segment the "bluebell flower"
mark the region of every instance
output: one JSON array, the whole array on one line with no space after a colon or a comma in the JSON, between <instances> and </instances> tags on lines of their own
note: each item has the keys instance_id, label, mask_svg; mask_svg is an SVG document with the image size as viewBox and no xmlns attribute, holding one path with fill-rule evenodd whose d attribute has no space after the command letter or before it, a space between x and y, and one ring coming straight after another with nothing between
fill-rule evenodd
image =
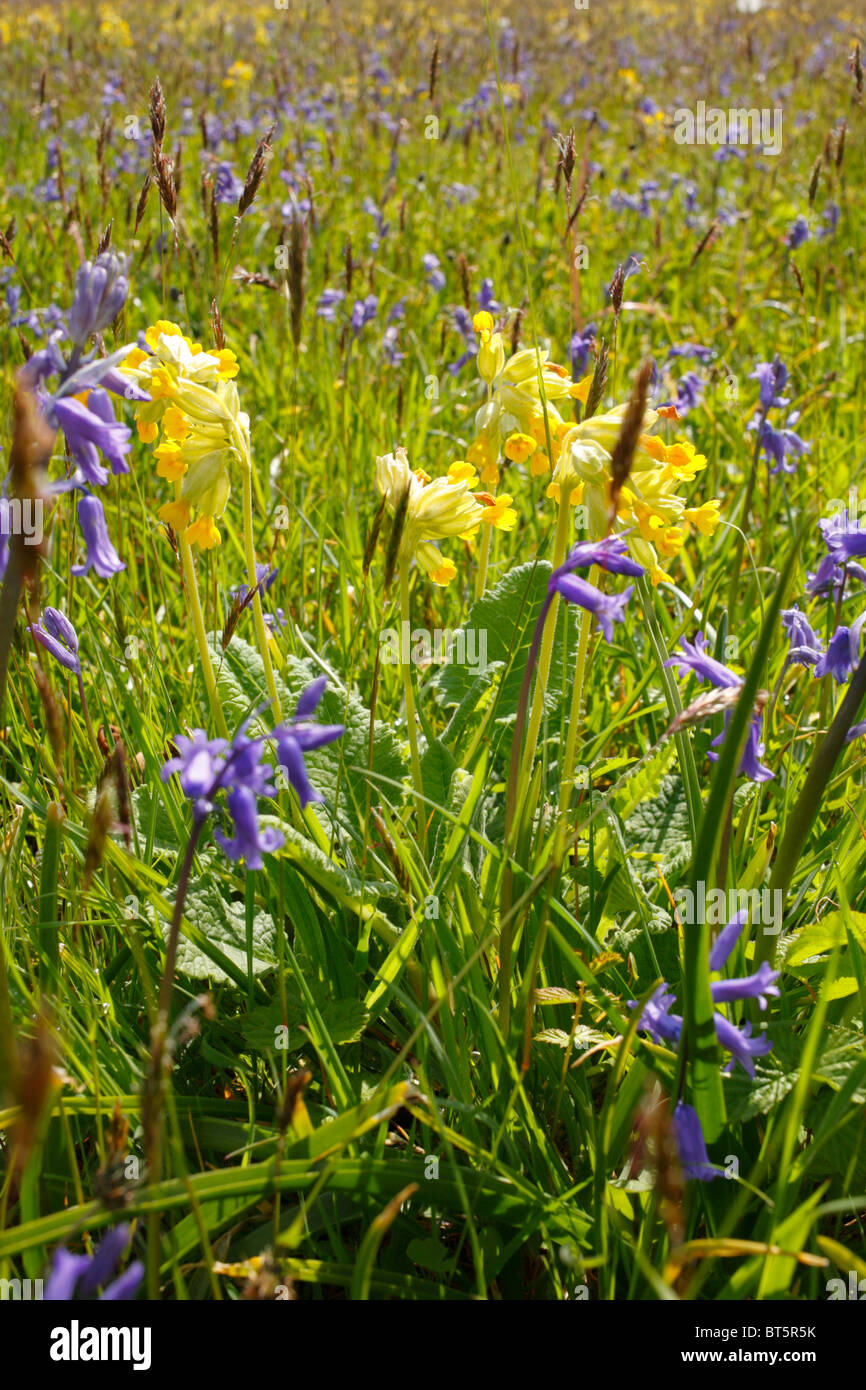
<instances>
[{"instance_id":1,"label":"bluebell flower","mask_svg":"<svg viewBox=\"0 0 866 1390\"><path fill-rule=\"evenodd\" d=\"M119 1276L110 1282L129 1240L130 1226L123 1224L108 1230L92 1256L70 1254L63 1246L55 1252L50 1273L44 1285L43 1299L47 1301L61 1301L84 1300L95 1294L99 1287L104 1287L99 1301L127 1301L133 1299L143 1279L144 1267L141 1261L135 1261Z\"/></svg>"},{"instance_id":2,"label":"bluebell flower","mask_svg":"<svg viewBox=\"0 0 866 1390\"><path fill-rule=\"evenodd\" d=\"M356 300L352 310L351 319L351 326L356 337L360 334L364 326L374 318L378 310L378 296L369 293L365 298Z\"/></svg>"},{"instance_id":3,"label":"bluebell flower","mask_svg":"<svg viewBox=\"0 0 866 1390\"><path fill-rule=\"evenodd\" d=\"M721 1172L710 1163L699 1117L695 1109L681 1100L676 1105L672 1120L672 1127L678 1154L684 1177L691 1180L710 1181L722 1176Z\"/></svg>"},{"instance_id":4,"label":"bluebell flower","mask_svg":"<svg viewBox=\"0 0 866 1390\"><path fill-rule=\"evenodd\" d=\"M230 839L218 828L213 829L214 838L232 861L244 860L247 869L254 870L263 868L262 853L271 853L282 846L285 837L281 831L272 827L260 828L258 820L256 796L247 785L237 785L228 792L228 807L235 833Z\"/></svg>"},{"instance_id":5,"label":"bluebell flower","mask_svg":"<svg viewBox=\"0 0 866 1390\"><path fill-rule=\"evenodd\" d=\"M709 654L703 634L699 631L692 645L684 638L680 644L680 650L664 664L669 667L674 665L680 678L691 671L717 688L732 689L743 685L743 679ZM764 753L764 745L761 739L761 723L759 715L755 715L750 724L739 771L752 780L757 782L773 779L774 773L759 761ZM719 755L713 751L724 741L732 715L729 709L725 715L725 729L712 742L709 757L715 761Z\"/></svg>"},{"instance_id":6,"label":"bluebell flower","mask_svg":"<svg viewBox=\"0 0 866 1390\"><path fill-rule=\"evenodd\" d=\"M656 1044L661 1045L667 1041L678 1041L682 1033L683 1021L681 1016L669 1013L676 997L669 991L666 983L662 983L655 991L642 1010L639 1028L649 1033ZM637 1007L636 1001L629 1001L629 1007L633 1008Z\"/></svg>"},{"instance_id":7,"label":"bluebell flower","mask_svg":"<svg viewBox=\"0 0 866 1390\"><path fill-rule=\"evenodd\" d=\"M786 235L785 240L789 248L793 250L798 248L809 239L810 233L808 222L806 218L802 214L797 217Z\"/></svg>"},{"instance_id":8,"label":"bluebell flower","mask_svg":"<svg viewBox=\"0 0 866 1390\"><path fill-rule=\"evenodd\" d=\"M478 310L486 311L495 316L502 311L502 304L495 298L492 279L484 278L477 296Z\"/></svg>"},{"instance_id":9,"label":"bluebell flower","mask_svg":"<svg viewBox=\"0 0 866 1390\"><path fill-rule=\"evenodd\" d=\"M844 510L832 518L819 520L819 528L829 551L837 563L842 563L856 557L866 557L866 528L855 515Z\"/></svg>"},{"instance_id":10,"label":"bluebell flower","mask_svg":"<svg viewBox=\"0 0 866 1390\"><path fill-rule=\"evenodd\" d=\"M674 406L679 416L683 417L698 405L704 389L704 381L693 371L686 371L676 384L677 392L675 399L667 402L666 406Z\"/></svg>"},{"instance_id":11,"label":"bluebell flower","mask_svg":"<svg viewBox=\"0 0 866 1390\"><path fill-rule=\"evenodd\" d=\"M840 625L831 638L826 652L815 665L815 674L817 678L831 673L839 684L847 682L859 660L860 633L866 618L865 610L850 626Z\"/></svg>"},{"instance_id":12,"label":"bluebell flower","mask_svg":"<svg viewBox=\"0 0 866 1390\"><path fill-rule=\"evenodd\" d=\"M316 315L328 322L336 322L337 311L345 298L344 291L337 289L326 288L322 292L317 302Z\"/></svg>"},{"instance_id":13,"label":"bluebell flower","mask_svg":"<svg viewBox=\"0 0 866 1390\"><path fill-rule=\"evenodd\" d=\"M101 332L113 322L125 303L129 288L127 273L127 257L112 251L104 251L91 262L83 262L77 273L73 301L68 317L69 336L76 346L83 347L94 334Z\"/></svg>"},{"instance_id":14,"label":"bluebell flower","mask_svg":"<svg viewBox=\"0 0 866 1390\"><path fill-rule=\"evenodd\" d=\"M590 323L582 330L575 331L570 340L569 351L572 376L573 381L578 382L586 373L587 367L592 348L592 343L598 334L595 324Z\"/></svg>"},{"instance_id":15,"label":"bluebell flower","mask_svg":"<svg viewBox=\"0 0 866 1390\"><path fill-rule=\"evenodd\" d=\"M321 699L327 684L327 677L321 677L311 683L299 699L294 719L277 727L274 732L277 743L277 761L284 769L291 785L296 793L303 809L310 802L318 802L323 799L310 783L304 760L304 754L315 750L332 742L342 736L345 727L341 725L319 725L310 721Z\"/></svg>"},{"instance_id":16,"label":"bluebell flower","mask_svg":"<svg viewBox=\"0 0 866 1390\"><path fill-rule=\"evenodd\" d=\"M765 420L761 423L759 438L768 462L772 462L771 474L776 476L779 472L792 473L796 471L795 463L787 461L790 454L794 460L811 449L811 443L801 438L790 426L795 423L799 417L799 412L794 412L788 419L784 428L777 429Z\"/></svg>"},{"instance_id":17,"label":"bluebell flower","mask_svg":"<svg viewBox=\"0 0 866 1390\"><path fill-rule=\"evenodd\" d=\"M636 577L644 573L643 567L628 556L626 540L621 537L609 537L599 542L583 542L573 547L564 564L552 572L548 586L548 600L541 615L545 618L550 599L556 592L567 601L574 603L597 616L606 641L613 640L613 623L623 620L626 604L633 590L633 585L616 594L607 595L572 572L578 568L587 568L596 565L611 573Z\"/></svg>"},{"instance_id":18,"label":"bluebell flower","mask_svg":"<svg viewBox=\"0 0 866 1390\"><path fill-rule=\"evenodd\" d=\"M103 487L108 479L108 471L99 463L99 451L107 458L115 475L130 471L126 459L131 447L131 432L127 426L116 420L109 396L101 387L90 391L86 405L76 398L66 396L49 400L45 411L49 421L63 432L71 453L88 483Z\"/></svg>"},{"instance_id":19,"label":"bluebell flower","mask_svg":"<svg viewBox=\"0 0 866 1390\"><path fill-rule=\"evenodd\" d=\"M32 632L37 641L66 669L77 675L82 671L78 654L79 644L75 629L63 613L52 607L46 607L43 611L40 620L32 625Z\"/></svg>"},{"instance_id":20,"label":"bluebell flower","mask_svg":"<svg viewBox=\"0 0 866 1390\"><path fill-rule=\"evenodd\" d=\"M117 574L126 567L108 537L108 528L105 523L105 513L98 497L85 496L78 500L78 521L87 551L87 557L83 565L72 565L72 573L77 576L90 573L92 569L103 579L110 579L113 574Z\"/></svg>"},{"instance_id":21,"label":"bluebell flower","mask_svg":"<svg viewBox=\"0 0 866 1390\"><path fill-rule=\"evenodd\" d=\"M230 162L222 161L217 164L214 175L214 193L215 201L219 204L237 204L244 190L244 182L235 175Z\"/></svg>"},{"instance_id":22,"label":"bluebell flower","mask_svg":"<svg viewBox=\"0 0 866 1390\"><path fill-rule=\"evenodd\" d=\"M789 640L789 649L787 660L788 664L800 664L806 666L815 665L824 654L824 647L803 613L795 605L790 609L784 610L781 615L782 624Z\"/></svg>"},{"instance_id":23,"label":"bluebell flower","mask_svg":"<svg viewBox=\"0 0 866 1390\"><path fill-rule=\"evenodd\" d=\"M219 776L225 764L229 743L223 738L209 739L204 730L195 729L190 737L180 735L174 741L177 748L177 755L166 762L161 771L162 780L167 781L174 772L178 773L180 784L185 796L195 802L198 815L207 815L213 807L212 795L218 786Z\"/></svg>"},{"instance_id":24,"label":"bluebell flower","mask_svg":"<svg viewBox=\"0 0 866 1390\"><path fill-rule=\"evenodd\" d=\"M681 358L686 359L692 358L705 364L711 361L714 354L711 348L692 342L684 342L670 346L667 355L667 361Z\"/></svg>"},{"instance_id":25,"label":"bluebell flower","mask_svg":"<svg viewBox=\"0 0 866 1390\"><path fill-rule=\"evenodd\" d=\"M385 330L383 335L382 346L383 353L390 367L397 367L405 358L405 353L400 350L399 337L399 330L396 324L390 324Z\"/></svg>"},{"instance_id":26,"label":"bluebell flower","mask_svg":"<svg viewBox=\"0 0 866 1390\"><path fill-rule=\"evenodd\" d=\"M788 378L788 370L777 353L772 363L766 362L759 362L749 379L756 379L759 383L761 408L765 415L772 407L785 407L789 401L780 395L785 386Z\"/></svg>"},{"instance_id":27,"label":"bluebell flower","mask_svg":"<svg viewBox=\"0 0 866 1390\"><path fill-rule=\"evenodd\" d=\"M422 265L428 284L434 291L439 292L445 287L446 281L445 275L441 268L439 259L434 253L426 253L422 258Z\"/></svg>"}]
</instances>

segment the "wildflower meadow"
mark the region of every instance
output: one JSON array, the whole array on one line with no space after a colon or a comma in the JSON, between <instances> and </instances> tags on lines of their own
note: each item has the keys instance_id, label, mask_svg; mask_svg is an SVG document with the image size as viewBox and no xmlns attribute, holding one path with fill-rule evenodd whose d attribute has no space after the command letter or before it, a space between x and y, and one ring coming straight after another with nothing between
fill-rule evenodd
<instances>
[{"instance_id":1,"label":"wildflower meadow","mask_svg":"<svg viewBox=\"0 0 866 1390\"><path fill-rule=\"evenodd\" d=\"M775 1322L808 1327L813 1305L866 1298L866 472L864 468L866 119L860 6L763 0L333 3L7 3L0 17L0 1302L137 1302L526 1301L687 1304L690 1331L723 1306L741 1326L773 1304ZM50 1358L89 1360L80 1307ZM739 1360L810 1357L757 1336Z\"/></svg>"}]
</instances>

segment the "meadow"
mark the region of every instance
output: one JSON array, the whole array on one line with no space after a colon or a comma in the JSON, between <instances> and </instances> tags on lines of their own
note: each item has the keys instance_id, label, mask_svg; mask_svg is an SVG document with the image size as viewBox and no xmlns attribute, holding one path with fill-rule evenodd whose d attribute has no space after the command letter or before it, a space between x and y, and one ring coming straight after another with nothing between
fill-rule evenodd
<instances>
[{"instance_id":1,"label":"meadow","mask_svg":"<svg viewBox=\"0 0 866 1390\"><path fill-rule=\"evenodd\" d=\"M589 4L249 3L220 6L5 4L0 13L0 1087L0 1293L61 1300L831 1301L866 1290L866 788L864 401L863 13L849 5L589 0Z\"/></svg>"}]
</instances>

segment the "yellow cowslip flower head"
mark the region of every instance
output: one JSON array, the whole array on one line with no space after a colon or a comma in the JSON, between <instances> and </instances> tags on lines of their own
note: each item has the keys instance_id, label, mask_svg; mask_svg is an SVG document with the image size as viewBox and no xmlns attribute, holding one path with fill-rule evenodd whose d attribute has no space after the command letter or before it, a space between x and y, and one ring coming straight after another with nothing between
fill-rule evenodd
<instances>
[{"instance_id":1,"label":"yellow cowslip flower head","mask_svg":"<svg viewBox=\"0 0 866 1390\"><path fill-rule=\"evenodd\" d=\"M482 524L488 524L504 531L511 531L517 523L518 517L517 511L511 506L513 500L511 496L504 493L496 497L487 493L476 494L476 500L483 501L485 505L484 512L481 518Z\"/></svg>"},{"instance_id":2,"label":"yellow cowslip flower head","mask_svg":"<svg viewBox=\"0 0 866 1390\"><path fill-rule=\"evenodd\" d=\"M466 460L456 460L450 465L448 471L448 482L457 483L465 482L472 488L477 484L478 476L474 464ZM430 481L429 475L424 474L422 480ZM418 469L416 477L421 473Z\"/></svg>"},{"instance_id":3,"label":"yellow cowslip flower head","mask_svg":"<svg viewBox=\"0 0 866 1390\"><path fill-rule=\"evenodd\" d=\"M649 571L654 584L671 580L659 564L659 557L668 561L680 551L692 524L704 535L712 535L720 520L717 500L689 506L679 492L707 463L687 440L668 445L650 431L657 421L659 413L647 408L627 481L619 493L616 518L611 518L612 479L610 458L620 433L627 406L623 405L570 427L563 438L547 495L560 499L562 487L569 487L572 502L579 502L586 508L589 539L598 540L610 532L627 534L629 552Z\"/></svg>"},{"instance_id":4,"label":"yellow cowslip flower head","mask_svg":"<svg viewBox=\"0 0 866 1390\"><path fill-rule=\"evenodd\" d=\"M522 465L535 451L537 447L537 440L531 435L516 432L507 438L504 445L505 456L512 461Z\"/></svg>"},{"instance_id":5,"label":"yellow cowslip flower head","mask_svg":"<svg viewBox=\"0 0 866 1390\"><path fill-rule=\"evenodd\" d=\"M254 75L254 69L251 64L242 60L236 60L230 67L222 81L223 89L232 90L239 82L244 83L250 82Z\"/></svg>"},{"instance_id":6,"label":"yellow cowslip flower head","mask_svg":"<svg viewBox=\"0 0 866 1390\"><path fill-rule=\"evenodd\" d=\"M147 442L153 442L161 425L163 438L156 448L157 475L179 486L178 496L157 513L176 530L182 530L188 542L209 549L221 540L214 520L223 514L230 492L231 469L238 464L250 467L249 417L241 410L237 388L232 378L238 374L236 355L226 348L209 353L184 335L176 324L160 320L143 335L151 353L135 348L120 367L152 396L150 401L140 405L136 419L140 436Z\"/></svg>"},{"instance_id":7,"label":"yellow cowslip flower head","mask_svg":"<svg viewBox=\"0 0 866 1390\"><path fill-rule=\"evenodd\" d=\"M394 515L408 491L403 531L400 544L400 556L408 561L412 556L435 584L447 584L456 574L455 565L441 555L435 542L470 534L482 520L485 506L477 501L466 478L440 477L424 483L411 468L405 448L399 448L394 452L376 458L376 483L390 513Z\"/></svg>"},{"instance_id":8,"label":"yellow cowslip flower head","mask_svg":"<svg viewBox=\"0 0 866 1390\"><path fill-rule=\"evenodd\" d=\"M547 350L524 349L512 355L504 364L492 383L490 398L475 415L475 439L467 451L467 458L479 467L483 483L495 489L499 481L498 459L503 451L509 459L515 457L511 449L523 454L515 460L521 462L534 457L536 448L542 449L547 460L547 469L541 460L531 471L535 477L549 469L548 439L555 458L559 444L570 426L560 414L555 402L569 397L585 400L588 387L586 382L573 384L568 369L550 361ZM531 450L524 440L533 442Z\"/></svg>"},{"instance_id":9,"label":"yellow cowslip flower head","mask_svg":"<svg viewBox=\"0 0 866 1390\"><path fill-rule=\"evenodd\" d=\"M494 321L489 311L480 311L474 315L472 322L473 328L480 338L480 346L477 358L478 371L485 383L490 384L501 374L505 363L505 352L502 334L494 332Z\"/></svg>"}]
</instances>

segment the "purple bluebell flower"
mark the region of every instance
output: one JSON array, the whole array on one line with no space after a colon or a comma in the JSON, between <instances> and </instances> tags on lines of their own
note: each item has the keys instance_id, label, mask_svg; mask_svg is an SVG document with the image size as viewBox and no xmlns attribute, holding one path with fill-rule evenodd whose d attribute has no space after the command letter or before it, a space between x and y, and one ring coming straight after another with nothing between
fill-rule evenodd
<instances>
[{"instance_id":1,"label":"purple bluebell flower","mask_svg":"<svg viewBox=\"0 0 866 1390\"><path fill-rule=\"evenodd\" d=\"M722 1047L731 1054L731 1059L723 1069L725 1074L731 1074L737 1061L752 1079L755 1075L754 1057L767 1055L773 1047L769 1038L764 1032L752 1037L752 1024L747 1021L740 1029L716 1010L714 1014L714 1021L717 1037Z\"/></svg>"},{"instance_id":2,"label":"purple bluebell flower","mask_svg":"<svg viewBox=\"0 0 866 1390\"><path fill-rule=\"evenodd\" d=\"M824 648L805 616L796 605L781 614L782 623L789 640L789 649L787 660L788 664L800 664L806 666L815 665L824 654Z\"/></svg>"},{"instance_id":3,"label":"purple bluebell flower","mask_svg":"<svg viewBox=\"0 0 866 1390\"><path fill-rule=\"evenodd\" d=\"M426 253L422 258L422 265L428 284L434 291L439 292L445 287L446 281L445 275L441 268L439 259L434 253Z\"/></svg>"},{"instance_id":4,"label":"purple bluebell flower","mask_svg":"<svg viewBox=\"0 0 866 1390\"><path fill-rule=\"evenodd\" d=\"M396 367L404 360L405 354L400 350L399 337L399 330L396 324L390 324L385 330L383 335L382 346L383 353L389 366Z\"/></svg>"},{"instance_id":5,"label":"purple bluebell flower","mask_svg":"<svg viewBox=\"0 0 866 1390\"><path fill-rule=\"evenodd\" d=\"M209 739L204 730L194 729L190 738L180 734L174 741L178 751L176 756L165 763L161 771L162 780L166 781L177 771L184 795L195 803L198 813L203 816L209 813L213 806L212 795L220 773L225 765L229 743L223 738Z\"/></svg>"},{"instance_id":6,"label":"purple bluebell flower","mask_svg":"<svg viewBox=\"0 0 866 1390\"><path fill-rule=\"evenodd\" d=\"M322 797L310 783L304 759L304 754L315 750L341 737L344 731L344 725L320 725L313 723L311 719L323 695L327 682L327 677L320 677L314 681L300 697L293 720L278 726L273 733L277 743L277 761L284 768L290 784L297 794L302 810L310 802L322 801Z\"/></svg>"},{"instance_id":7,"label":"purple bluebell flower","mask_svg":"<svg viewBox=\"0 0 866 1390\"><path fill-rule=\"evenodd\" d=\"M595 324L590 323L582 330L575 331L570 340L569 348L572 378L576 383L586 372L588 363L592 348L592 343L598 334Z\"/></svg>"},{"instance_id":8,"label":"purple bluebell flower","mask_svg":"<svg viewBox=\"0 0 866 1390\"><path fill-rule=\"evenodd\" d=\"M489 278L484 278L477 296L478 309L495 315L501 312L503 305L494 297L493 281Z\"/></svg>"},{"instance_id":9,"label":"purple bluebell flower","mask_svg":"<svg viewBox=\"0 0 866 1390\"><path fill-rule=\"evenodd\" d=\"M356 337L360 334L364 326L374 318L378 310L378 296L369 293L365 298L356 300L352 310L351 319L351 324Z\"/></svg>"},{"instance_id":10,"label":"purple bluebell flower","mask_svg":"<svg viewBox=\"0 0 866 1390\"><path fill-rule=\"evenodd\" d=\"M620 593L609 595L605 594L587 581L573 574L563 574L558 579L555 586L560 595L567 601L578 605L596 616L602 629L605 640L609 642L613 640L613 623L623 621L627 601L633 590L633 586L629 586Z\"/></svg>"},{"instance_id":11,"label":"purple bluebell flower","mask_svg":"<svg viewBox=\"0 0 866 1390\"><path fill-rule=\"evenodd\" d=\"M773 476L780 472L791 473L796 471L796 463L787 461L789 454L794 460L811 449L811 443L803 439L790 427L799 417L799 412L794 412L788 419L784 428L777 429L765 420L761 423L759 438L768 462L772 462L774 466L769 470Z\"/></svg>"},{"instance_id":12,"label":"purple bluebell flower","mask_svg":"<svg viewBox=\"0 0 866 1390\"><path fill-rule=\"evenodd\" d=\"M231 163L227 161L221 161L217 164L214 174L214 193L215 201L219 204L238 204L244 189L244 182L235 175Z\"/></svg>"},{"instance_id":13,"label":"purple bluebell flower","mask_svg":"<svg viewBox=\"0 0 866 1390\"><path fill-rule=\"evenodd\" d=\"M789 401L780 395L785 386L788 378L788 370L777 353L772 363L766 362L759 362L749 379L755 379L759 382L760 394L760 404L764 415L773 407L785 407Z\"/></svg>"},{"instance_id":14,"label":"purple bluebell flower","mask_svg":"<svg viewBox=\"0 0 866 1390\"><path fill-rule=\"evenodd\" d=\"M84 563L72 565L72 573L78 577L95 569L102 581L127 568L109 539L105 513L99 499L89 495L79 499L76 511L88 554Z\"/></svg>"},{"instance_id":15,"label":"purple bluebell flower","mask_svg":"<svg viewBox=\"0 0 866 1390\"><path fill-rule=\"evenodd\" d=\"M44 1286L43 1299L49 1301L61 1301L84 1300L95 1294L99 1287L104 1287L99 1301L127 1301L134 1298L144 1276L144 1267L141 1261L133 1261L121 1275L110 1282L130 1239L130 1226L122 1224L106 1232L92 1257L71 1254L62 1245L55 1253L50 1272Z\"/></svg>"},{"instance_id":16,"label":"purple bluebell flower","mask_svg":"<svg viewBox=\"0 0 866 1390\"><path fill-rule=\"evenodd\" d=\"M829 641L827 649L815 666L815 677L821 677L830 673L839 684L845 683L850 677L859 660L859 651L861 630L866 619L866 609L850 626L840 625Z\"/></svg>"},{"instance_id":17,"label":"purple bluebell flower","mask_svg":"<svg viewBox=\"0 0 866 1390\"><path fill-rule=\"evenodd\" d=\"M45 607L40 620L32 625L32 633L37 640L66 669L77 675L82 671L78 654L79 644L75 629L63 613L52 607Z\"/></svg>"},{"instance_id":18,"label":"purple bluebell flower","mask_svg":"<svg viewBox=\"0 0 866 1390\"><path fill-rule=\"evenodd\" d=\"M719 972L723 968L739 938L748 919L748 912L741 908L721 931L714 941L709 954L709 967L711 972Z\"/></svg>"},{"instance_id":19,"label":"purple bluebell flower","mask_svg":"<svg viewBox=\"0 0 866 1390\"><path fill-rule=\"evenodd\" d=\"M662 1045L667 1041L678 1041L682 1032L683 1020L681 1016L670 1013L670 1009L675 1000L675 996L669 992L666 983L661 983L643 1008L638 1026L642 1030L649 1032L656 1045ZM629 1001L629 1007L637 1007L635 1001Z\"/></svg>"},{"instance_id":20,"label":"purple bluebell flower","mask_svg":"<svg viewBox=\"0 0 866 1390\"><path fill-rule=\"evenodd\" d=\"M691 358L699 361L703 364L709 363L713 357L713 349L693 342L684 342L670 346L667 355L667 360L682 359L687 359Z\"/></svg>"},{"instance_id":21,"label":"purple bluebell flower","mask_svg":"<svg viewBox=\"0 0 866 1390\"><path fill-rule=\"evenodd\" d=\"M684 1177L688 1179L703 1181L711 1181L723 1175L710 1163L699 1117L695 1109L680 1100L674 1110L672 1125L677 1150Z\"/></svg>"},{"instance_id":22,"label":"purple bluebell flower","mask_svg":"<svg viewBox=\"0 0 866 1390\"><path fill-rule=\"evenodd\" d=\"M768 996L778 997L780 993L777 982L780 972L772 969L768 962L763 961L758 970L749 976L714 982L711 986L713 1003L728 1003L747 998L756 998L762 1011L766 1009Z\"/></svg>"},{"instance_id":23,"label":"purple bluebell flower","mask_svg":"<svg viewBox=\"0 0 866 1390\"><path fill-rule=\"evenodd\" d=\"M597 617L606 641L613 641L613 623L623 620L626 603L633 590L633 585L616 594L606 595L589 582L572 573L576 569L597 565L608 572L635 577L643 574L643 568L627 555L627 543L623 537L609 537L600 542L584 542L574 546L564 564L552 572L548 586L548 602L554 593L558 593L567 601L577 604Z\"/></svg>"},{"instance_id":24,"label":"purple bluebell flower","mask_svg":"<svg viewBox=\"0 0 866 1390\"><path fill-rule=\"evenodd\" d=\"M698 405L704 389L704 381L693 371L686 371L676 384L677 392L675 399L667 402L666 406L674 406L679 416L683 417Z\"/></svg>"},{"instance_id":25,"label":"purple bluebell flower","mask_svg":"<svg viewBox=\"0 0 866 1390\"><path fill-rule=\"evenodd\" d=\"M823 518L818 524L828 549L838 564L856 557L866 557L866 527L854 513L845 509L829 520Z\"/></svg>"},{"instance_id":26,"label":"purple bluebell flower","mask_svg":"<svg viewBox=\"0 0 866 1390\"><path fill-rule=\"evenodd\" d=\"M822 212L821 217L824 224L817 234L819 239L831 238L835 234L841 214L841 210L838 204L831 202L826 206Z\"/></svg>"},{"instance_id":27,"label":"purple bluebell flower","mask_svg":"<svg viewBox=\"0 0 866 1390\"><path fill-rule=\"evenodd\" d=\"M260 828L258 820L256 796L247 785L237 785L228 792L228 807L235 833L231 840L218 828L213 829L214 838L232 861L244 860L248 870L255 870L263 868L262 853L271 853L282 846L285 838L282 832L272 827Z\"/></svg>"},{"instance_id":28,"label":"purple bluebell flower","mask_svg":"<svg viewBox=\"0 0 866 1390\"><path fill-rule=\"evenodd\" d=\"M699 631L692 645L685 639L681 639L680 650L666 662L666 666L675 666L681 678L691 671L717 688L735 689L743 684L743 678L731 671L707 652L705 639ZM773 779L774 773L759 761L764 753L764 745L761 739L761 718L757 714L751 721L739 770L751 780L758 782ZM719 755L713 751L723 742L729 726L731 714L730 710L725 713L725 726L722 732L711 744L710 758L715 761Z\"/></svg>"},{"instance_id":29,"label":"purple bluebell flower","mask_svg":"<svg viewBox=\"0 0 866 1390\"><path fill-rule=\"evenodd\" d=\"M98 498L86 494L77 503L77 514L87 551L86 562L71 567L71 573L76 577L86 575L93 568L101 578L108 578L127 567L119 558L109 538L102 504Z\"/></svg>"},{"instance_id":30,"label":"purple bluebell flower","mask_svg":"<svg viewBox=\"0 0 866 1390\"><path fill-rule=\"evenodd\" d=\"M866 735L866 719L853 725L849 730L845 739L846 744L859 737Z\"/></svg>"},{"instance_id":31,"label":"purple bluebell flower","mask_svg":"<svg viewBox=\"0 0 866 1390\"><path fill-rule=\"evenodd\" d=\"M104 419L104 411L91 410L89 406L72 397L63 397L49 402L47 414L52 424L63 431L73 457L87 482L97 486L104 486L108 482L109 472L99 461L100 448L112 461L113 471L128 471L114 466L119 462L124 463L124 454L129 451L131 434L129 428L114 419L112 410L110 420Z\"/></svg>"},{"instance_id":32,"label":"purple bluebell flower","mask_svg":"<svg viewBox=\"0 0 866 1390\"><path fill-rule=\"evenodd\" d=\"M786 235L785 240L789 248L793 250L798 248L808 240L810 235L809 225L807 219L802 214L797 217Z\"/></svg>"},{"instance_id":33,"label":"purple bluebell flower","mask_svg":"<svg viewBox=\"0 0 866 1390\"><path fill-rule=\"evenodd\" d=\"M83 262L77 273L73 302L68 315L69 336L77 347L83 347L93 334L101 332L111 324L125 303L129 288L126 257L112 251L104 251L92 262Z\"/></svg>"},{"instance_id":34,"label":"purple bluebell flower","mask_svg":"<svg viewBox=\"0 0 866 1390\"><path fill-rule=\"evenodd\" d=\"M328 322L336 322L337 311L345 298L344 291L337 289L327 288L322 291L317 303L316 315Z\"/></svg>"}]
</instances>

